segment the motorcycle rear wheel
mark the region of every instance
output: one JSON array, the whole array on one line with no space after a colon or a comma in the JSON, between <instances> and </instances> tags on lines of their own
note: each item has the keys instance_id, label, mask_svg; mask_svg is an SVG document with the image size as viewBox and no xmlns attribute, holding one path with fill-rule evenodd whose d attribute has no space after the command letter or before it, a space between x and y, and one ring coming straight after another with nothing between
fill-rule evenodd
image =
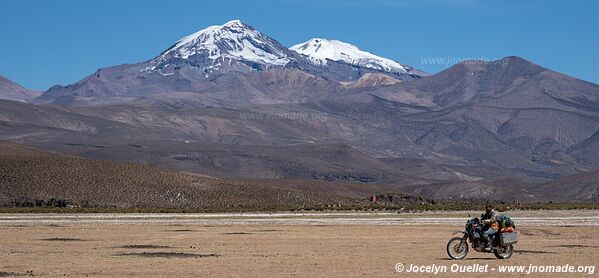
<instances>
[{"instance_id":1,"label":"motorcycle rear wheel","mask_svg":"<svg viewBox=\"0 0 599 278\"><path fill-rule=\"evenodd\" d=\"M513 253L513 245L511 244L506 244L505 246L501 246L497 247L498 248L494 250L494 255L499 259L510 259Z\"/></svg>"},{"instance_id":2,"label":"motorcycle rear wheel","mask_svg":"<svg viewBox=\"0 0 599 278\"><path fill-rule=\"evenodd\" d=\"M463 259L467 256L469 248L467 242L462 242L462 238L460 237L455 237L451 239L450 239L447 244L447 253L450 258L455 260L459 260Z\"/></svg>"}]
</instances>

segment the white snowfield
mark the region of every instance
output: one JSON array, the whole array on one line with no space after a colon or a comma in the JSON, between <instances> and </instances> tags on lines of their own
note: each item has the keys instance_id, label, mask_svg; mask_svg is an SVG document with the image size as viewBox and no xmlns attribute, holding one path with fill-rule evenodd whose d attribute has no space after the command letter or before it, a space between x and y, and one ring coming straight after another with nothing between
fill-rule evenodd
<instances>
[{"instance_id":1,"label":"white snowfield","mask_svg":"<svg viewBox=\"0 0 599 278\"><path fill-rule=\"evenodd\" d=\"M176 58L187 59L191 56L198 53L208 53L210 59L215 60L226 58L237 60L242 60L271 65L285 65L291 61L290 57L276 45L273 41L263 34L237 20L233 20L221 25L211 26L185 37L181 39L171 48L162 55L175 54Z\"/></svg>"},{"instance_id":2,"label":"white snowfield","mask_svg":"<svg viewBox=\"0 0 599 278\"><path fill-rule=\"evenodd\" d=\"M469 218L467 212L402 213L376 213L354 212L326 212L324 213L219 213L215 214L207 213L162 213L158 214L146 213L117 213L63 214L0 214L0 225L31 225L64 224L186 224L209 225L454 225L458 226L464 225ZM522 211L510 213L518 227L533 226L599 226L599 211L539 211L527 212Z\"/></svg>"},{"instance_id":3,"label":"white snowfield","mask_svg":"<svg viewBox=\"0 0 599 278\"><path fill-rule=\"evenodd\" d=\"M327 60L340 61L350 64L387 72L408 72L408 68L401 64L392 60L375 55L369 52L364 51L351 44L336 40L330 40L319 38L314 38L302 43L293 46L289 49L303 55L314 64L318 66L326 66Z\"/></svg>"}]
</instances>

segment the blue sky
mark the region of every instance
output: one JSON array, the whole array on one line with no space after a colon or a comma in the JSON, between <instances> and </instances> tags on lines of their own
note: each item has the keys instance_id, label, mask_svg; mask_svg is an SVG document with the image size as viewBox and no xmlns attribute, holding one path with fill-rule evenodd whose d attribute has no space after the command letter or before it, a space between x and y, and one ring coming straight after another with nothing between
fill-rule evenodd
<instances>
[{"instance_id":1,"label":"blue sky","mask_svg":"<svg viewBox=\"0 0 599 278\"><path fill-rule=\"evenodd\" d=\"M599 1L552 1L400 0L306 0L205 1L65 0L14 1L2 0L0 7L0 74L30 88L44 90L55 84L67 84L77 81L101 67L147 60L157 55L180 38L210 25L220 24L233 19L240 19L288 46L316 37L342 40L356 45L364 50L408 64L432 74L444 69L453 62L468 58L493 59L513 55L517 55L541 65L587 81L599 83L599 20L596 14L599 10Z\"/></svg>"}]
</instances>

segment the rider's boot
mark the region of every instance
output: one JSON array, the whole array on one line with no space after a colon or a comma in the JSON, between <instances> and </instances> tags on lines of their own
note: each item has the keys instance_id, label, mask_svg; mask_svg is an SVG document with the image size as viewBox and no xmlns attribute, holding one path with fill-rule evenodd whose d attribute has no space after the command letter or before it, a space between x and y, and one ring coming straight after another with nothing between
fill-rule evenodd
<instances>
[{"instance_id":1,"label":"rider's boot","mask_svg":"<svg viewBox=\"0 0 599 278\"><path fill-rule=\"evenodd\" d=\"M487 242L485 242L481 244L481 250L484 251L491 251L491 244Z\"/></svg>"}]
</instances>

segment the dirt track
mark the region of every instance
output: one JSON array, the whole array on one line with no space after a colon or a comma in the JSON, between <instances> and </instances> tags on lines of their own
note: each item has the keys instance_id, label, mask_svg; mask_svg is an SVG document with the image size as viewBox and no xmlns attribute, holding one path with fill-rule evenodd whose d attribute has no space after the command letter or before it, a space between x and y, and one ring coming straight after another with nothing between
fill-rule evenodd
<instances>
[{"instance_id":1,"label":"dirt track","mask_svg":"<svg viewBox=\"0 0 599 278\"><path fill-rule=\"evenodd\" d=\"M216 276L264 277L296 276L303 277L342 276L374 276L397 277L406 276L406 272L396 273L395 268L396 263L424 265L450 266L455 263L464 266L479 264L495 268L501 265L597 265L599 254L599 227L587 226L545 226L520 224L520 239L512 259L505 261L496 260L493 255L471 252L466 260L457 262L446 259L445 245L452 231L460 229L462 225L447 224L375 225L334 225L318 223L304 224L258 224L252 223L227 225L145 222L115 224L98 222L88 223L71 220L58 223L36 222L8 222L7 218L18 216L0 215L0 234L0 272L7 274L29 274L49 276L145 276L197 277ZM452 215L411 215L412 219L431 217L450 219L459 217ZM340 218L333 215L319 216L307 215L295 219ZM213 215L214 220L223 220L232 216ZM365 218L384 218L389 216L373 215ZM27 219L35 215L19 215Z\"/></svg>"}]
</instances>

